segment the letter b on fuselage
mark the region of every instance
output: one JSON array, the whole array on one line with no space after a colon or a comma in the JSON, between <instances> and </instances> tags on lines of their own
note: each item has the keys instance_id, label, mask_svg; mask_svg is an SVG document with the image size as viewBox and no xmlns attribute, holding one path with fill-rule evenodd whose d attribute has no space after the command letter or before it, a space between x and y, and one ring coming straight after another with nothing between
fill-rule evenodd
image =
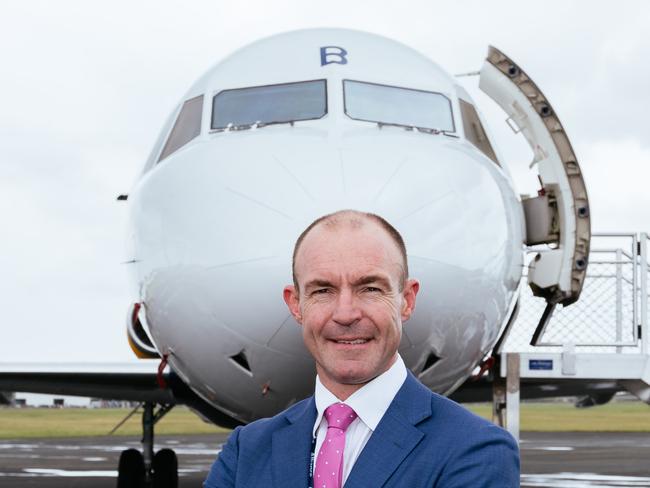
<instances>
[{"instance_id":1,"label":"letter b on fuselage","mask_svg":"<svg viewBox=\"0 0 650 488\"><path fill-rule=\"evenodd\" d=\"M348 52L344 48L336 46L325 46L320 48L321 67L330 64L339 64L344 65L348 63L347 58Z\"/></svg>"}]
</instances>

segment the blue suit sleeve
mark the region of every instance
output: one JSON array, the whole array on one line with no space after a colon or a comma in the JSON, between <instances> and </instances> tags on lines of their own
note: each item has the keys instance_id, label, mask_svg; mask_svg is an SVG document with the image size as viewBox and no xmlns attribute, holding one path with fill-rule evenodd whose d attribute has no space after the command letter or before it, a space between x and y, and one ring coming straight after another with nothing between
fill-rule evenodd
<instances>
[{"instance_id":1,"label":"blue suit sleeve","mask_svg":"<svg viewBox=\"0 0 650 488\"><path fill-rule=\"evenodd\" d=\"M236 476L239 451L239 435L241 426L235 429L229 437L211 468L207 478L203 484L203 488L234 488L236 485Z\"/></svg>"},{"instance_id":2,"label":"blue suit sleeve","mask_svg":"<svg viewBox=\"0 0 650 488\"><path fill-rule=\"evenodd\" d=\"M469 486L473 488L518 488L520 484L520 462L518 445L512 436L504 430L493 425L489 425L480 429L476 438L469 442L461 443L443 471L441 478L435 486L442 486L446 488L465 488Z\"/></svg>"}]
</instances>

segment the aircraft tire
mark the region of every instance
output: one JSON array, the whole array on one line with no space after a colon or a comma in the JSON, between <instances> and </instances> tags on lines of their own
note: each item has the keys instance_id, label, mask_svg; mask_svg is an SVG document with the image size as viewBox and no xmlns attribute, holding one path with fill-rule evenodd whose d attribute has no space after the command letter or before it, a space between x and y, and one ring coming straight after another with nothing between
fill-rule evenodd
<instances>
[{"instance_id":1,"label":"aircraft tire","mask_svg":"<svg viewBox=\"0 0 650 488\"><path fill-rule=\"evenodd\" d=\"M145 485L145 469L143 456L141 452L135 449L128 449L123 451L120 456L118 468L118 473L117 488L143 488Z\"/></svg>"},{"instance_id":2,"label":"aircraft tire","mask_svg":"<svg viewBox=\"0 0 650 488\"><path fill-rule=\"evenodd\" d=\"M177 457L174 451L170 449L161 449L154 456L152 465L153 475L153 488L178 488L178 464Z\"/></svg>"}]
</instances>

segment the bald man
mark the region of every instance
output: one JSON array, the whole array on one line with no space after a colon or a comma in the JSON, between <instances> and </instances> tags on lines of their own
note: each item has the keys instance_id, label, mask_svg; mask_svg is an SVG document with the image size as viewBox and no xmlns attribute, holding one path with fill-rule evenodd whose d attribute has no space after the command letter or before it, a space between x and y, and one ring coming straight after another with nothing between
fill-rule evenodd
<instances>
[{"instance_id":1,"label":"bald man","mask_svg":"<svg viewBox=\"0 0 650 488\"><path fill-rule=\"evenodd\" d=\"M293 252L293 284L284 288L284 299L292 315L301 328L305 345L315 360L317 374L314 395L270 419L263 419L235 430L215 462L205 483L205 488L270 486L277 487L359 488L378 487L491 487L506 488L519 486L519 455L516 443L507 432L469 412L455 403L428 390L406 368L398 352L403 324L414 311L419 282L409 277L405 245L398 231L379 215L345 210L316 219L298 238Z\"/></svg>"}]
</instances>

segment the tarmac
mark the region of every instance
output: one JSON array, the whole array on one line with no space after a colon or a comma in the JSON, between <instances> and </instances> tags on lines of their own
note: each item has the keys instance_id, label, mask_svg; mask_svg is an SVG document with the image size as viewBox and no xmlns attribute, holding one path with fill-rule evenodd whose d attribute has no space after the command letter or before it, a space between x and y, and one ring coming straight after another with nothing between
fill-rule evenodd
<instances>
[{"instance_id":1,"label":"tarmac","mask_svg":"<svg viewBox=\"0 0 650 488\"><path fill-rule=\"evenodd\" d=\"M521 487L572 488L595 487L650 487L650 433L529 433L523 432L521 441L522 469ZM37 486L43 488L83 487L112 488L116 485L116 469L120 452L125 449L140 446L139 438L127 437L96 437L90 438L0 440L0 487L9 488ZM214 435L160 436L156 437L156 448L170 447L175 450L179 459L180 488L199 487L227 436L223 434Z\"/></svg>"}]
</instances>

